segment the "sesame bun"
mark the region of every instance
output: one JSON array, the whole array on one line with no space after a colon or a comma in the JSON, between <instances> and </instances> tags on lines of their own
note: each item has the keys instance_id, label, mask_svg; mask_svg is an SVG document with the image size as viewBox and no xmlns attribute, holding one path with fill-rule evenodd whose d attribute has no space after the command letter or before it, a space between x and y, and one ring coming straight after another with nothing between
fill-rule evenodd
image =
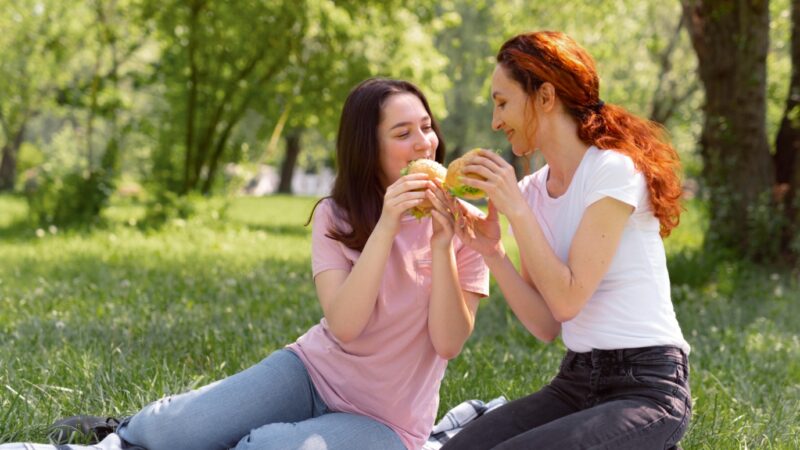
<instances>
[{"instance_id":1,"label":"sesame bun","mask_svg":"<svg viewBox=\"0 0 800 450\"><path fill-rule=\"evenodd\" d=\"M428 159L418 159L410 163L403 171L403 175L422 173L427 174L430 180L435 181L437 180L443 184L447 173L447 169L436 161ZM419 219L430 214L430 210L432 209L432 205L429 200L424 199L422 203L409 211L410 214Z\"/></svg>"},{"instance_id":2,"label":"sesame bun","mask_svg":"<svg viewBox=\"0 0 800 450\"><path fill-rule=\"evenodd\" d=\"M460 157L452 161L448 166L445 180L445 184L447 188L453 196L461 198L474 200L483 198L486 196L485 192L479 189L465 185L461 182L461 178L465 177L477 179L485 181L484 177L472 173L464 175L463 171L464 167L470 163L471 159L477 155L480 148L476 148L469 151Z\"/></svg>"}]
</instances>

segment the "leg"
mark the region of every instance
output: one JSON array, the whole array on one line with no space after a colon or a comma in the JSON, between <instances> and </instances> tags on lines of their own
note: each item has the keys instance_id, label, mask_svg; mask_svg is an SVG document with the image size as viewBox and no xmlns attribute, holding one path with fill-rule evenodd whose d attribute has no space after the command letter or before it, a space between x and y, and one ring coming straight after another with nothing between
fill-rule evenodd
<instances>
[{"instance_id":1,"label":"leg","mask_svg":"<svg viewBox=\"0 0 800 450\"><path fill-rule=\"evenodd\" d=\"M577 405L566 399L557 386L558 382L554 379L554 383L529 396L515 400L488 413L469 424L445 444L442 450L480 450L493 448L497 445L542 424L544 424L573 413L579 409ZM517 447L521 448L534 448L532 447Z\"/></svg>"},{"instance_id":2,"label":"leg","mask_svg":"<svg viewBox=\"0 0 800 450\"><path fill-rule=\"evenodd\" d=\"M686 409L671 414L660 405L647 398L621 400L605 403L570 415L540 426L506 441L493 448L497 450L510 450L522 448L553 449L565 450L578 449L600 449L631 450L664 449L665 444L680 427L686 416Z\"/></svg>"},{"instance_id":3,"label":"leg","mask_svg":"<svg viewBox=\"0 0 800 450\"><path fill-rule=\"evenodd\" d=\"M62 445L43 444L21 443L13 443L0 445L0 450L146 450L139 447L124 445L117 434L111 434L102 441L94 445L80 445L76 444Z\"/></svg>"},{"instance_id":4,"label":"leg","mask_svg":"<svg viewBox=\"0 0 800 450\"><path fill-rule=\"evenodd\" d=\"M334 412L294 423L273 423L254 430L239 442L234 450L267 450L271 449L294 450L405 450L406 448L399 436L389 427L369 417L354 414Z\"/></svg>"},{"instance_id":5,"label":"leg","mask_svg":"<svg viewBox=\"0 0 800 450\"><path fill-rule=\"evenodd\" d=\"M193 391L159 400L147 406L120 427L117 432L127 442L145 447L150 450L177 450L228 449L254 429L268 423L301 421L322 413L324 406L316 397L316 392L303 364L290 350L278 350L258 364L232 376Z\"/></svg>"},{"instance_id":6,"label":"leg","mask_svg":"<svg viewBox=\"0 0 800 450\"><path fill-rule=\"evenodd\" d=\"M495 450L508 450L520 448L533 448L566 450L570 449L659 450L675 446L686 430L691 414L691 397L688 381L688 367L685 362L685 357L676 349L653 348L649 349L633 349L625 351L593 351L594 362L597 366L593 371L592 396L598 403L591 407L537 427L502 443ZM622 361L601 361L608 357L622 358Z\"/></svg>"}]
</instances>

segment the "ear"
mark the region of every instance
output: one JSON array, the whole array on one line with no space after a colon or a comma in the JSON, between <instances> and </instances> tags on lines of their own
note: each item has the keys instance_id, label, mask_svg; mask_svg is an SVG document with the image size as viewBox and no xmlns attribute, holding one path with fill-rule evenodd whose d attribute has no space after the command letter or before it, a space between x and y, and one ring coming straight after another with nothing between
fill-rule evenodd
<instances>
[{"instance_id":1,"label":"ear","mask_svg":"<svg viewBox=\"0 0 800 450\"><path fill-rule=\"evenodd\" d=\"M549 112L555 108L557 98L555 88L552 84L548 82L544 82L537 90L537 96L536 103L539 108L546 112Z\"/></svg>"}]
</instances>

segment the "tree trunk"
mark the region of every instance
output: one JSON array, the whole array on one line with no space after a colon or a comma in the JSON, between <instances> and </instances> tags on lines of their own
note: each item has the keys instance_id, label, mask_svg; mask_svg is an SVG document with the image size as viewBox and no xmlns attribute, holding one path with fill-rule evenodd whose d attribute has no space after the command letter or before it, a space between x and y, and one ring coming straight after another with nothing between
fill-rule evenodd
<instances>
[{"instance_id":1,"label":"tree trunk","mask_svg":"<svg viewBox=\"0 0 800 450\"><path fill-rule=\"evenodd\" d=\"M200 2L194 2L191 6L191 13L189 27L189 39L187 47L189 67L189 90L187 98L185 148L185 152L183 190L183 194L186 194L194 188L197 180L194 174L193 168L195 164L196 153L194 144L196 107L197 101L199 77L196 61L196 55L198 18L202 5Z\"/></svg>"},{"instance_id":2,"label":"tree trunk","mask_svg":"<svg viewBox=\"0 0 800 450\"><path fill-rule=\"evenodd\" d=\"M280 180L278 188L278 193L292 194L292 181L294 170L299 154L301 150L300 139L302 133L300 129L293 129L286 134L286 150L285 157L282 163Z\"/></svg>"},{"instance_id":3,"label":"tree trunk","mask_svg":"<svg viewBox=\"0 0 800 450\"><path fill-rule=\"evenodd\" d=\"M792 29L791 54L792 68L789 91L787 97L786 106L780 128L776 138L776 152L774 156L776 181L776 198L783 204L785 224L781 234L781 253L792 259L800 258L800 249L792 247L792 242L800 232L800 205L796 202L800 201L800 1L796 0L792 2Z\"/></svg>"},{"instance_id":4,"label":"tree trunk","mask_svg":"<svg viewBox=\"0 0 800 450\"><path fill-rule=\"evenodd\" d=\"M703 165L703 180L710 196L710 222L706 242L710 245L738 250L742 254L758 259L766 249L760 247L769 243L769 224L765 223L771 214L765 214L774 180L774 172L766 134L766 60L769 36L769 12L767 0L683 0L683 10L693 46L698 56L698 71L706 93L705 116L700 143Z\"/></svg>"},{"instance_id":5,"label":"tree trunk","mask_svg":"<svg viewBox=\"0 0 800 450\"><path fill-rule=\"evenodd\" d=\"M26 122L23 122L18 130L11 139L7 141L2 150L2 159L0 162L0 191L10 191L14 189L16 178L17 160L18 152L23 140L26 126Z\"/></svg>"}]
</instances>

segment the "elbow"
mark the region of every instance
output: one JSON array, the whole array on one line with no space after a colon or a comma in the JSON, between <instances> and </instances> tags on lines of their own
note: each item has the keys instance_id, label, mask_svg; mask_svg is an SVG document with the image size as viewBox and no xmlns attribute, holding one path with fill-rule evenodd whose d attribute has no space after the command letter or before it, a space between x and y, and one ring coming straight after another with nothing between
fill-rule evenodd
<instances>
[{"instance_id":1,"label":"elbow","mask_svg":"<svg viewBox=\"0 0 800 450\"><path fill-rule=\"evenodd\" d=\"M574 311L566 309L564 310L556 311L552 311L553 318L560 324L569 321L573 319L578 315L579 311Z\"/></svg>"},{"instance_id":2,"label":"elbow","mask_svg":"<svg viewBox=\"0 0 800 450\"><path fill-rule=\"evenodd\" d=\"M328 329L333 336L336 340L343 344L347 344L352 342L357 339L360 333L346 327L340 327L342 326L334 327L328 321Z\"/></svg>"},{"instance_id":3,"label":"elbow","mask_svg":"<svg viewBox=\"0 0 800 450\"><path fill-rule=\"evenodd\" d=\"M548 330L538 334L537 337L539 340L547 344L549 344L553 342L559 334L559 332L555 330Z\"/></svg>"},{"instance_id":4,"label":"elbow","mask_svg":"<svg viewBox=\"0 0 800 450\"><path fill-rule=\"evenodd\" d=\"M448 361L453 359L459 355L461 351L461 348L448 348L444 349L436 349L437 355L443 359L448 360Z\"/></svg>"}]
</instances>

